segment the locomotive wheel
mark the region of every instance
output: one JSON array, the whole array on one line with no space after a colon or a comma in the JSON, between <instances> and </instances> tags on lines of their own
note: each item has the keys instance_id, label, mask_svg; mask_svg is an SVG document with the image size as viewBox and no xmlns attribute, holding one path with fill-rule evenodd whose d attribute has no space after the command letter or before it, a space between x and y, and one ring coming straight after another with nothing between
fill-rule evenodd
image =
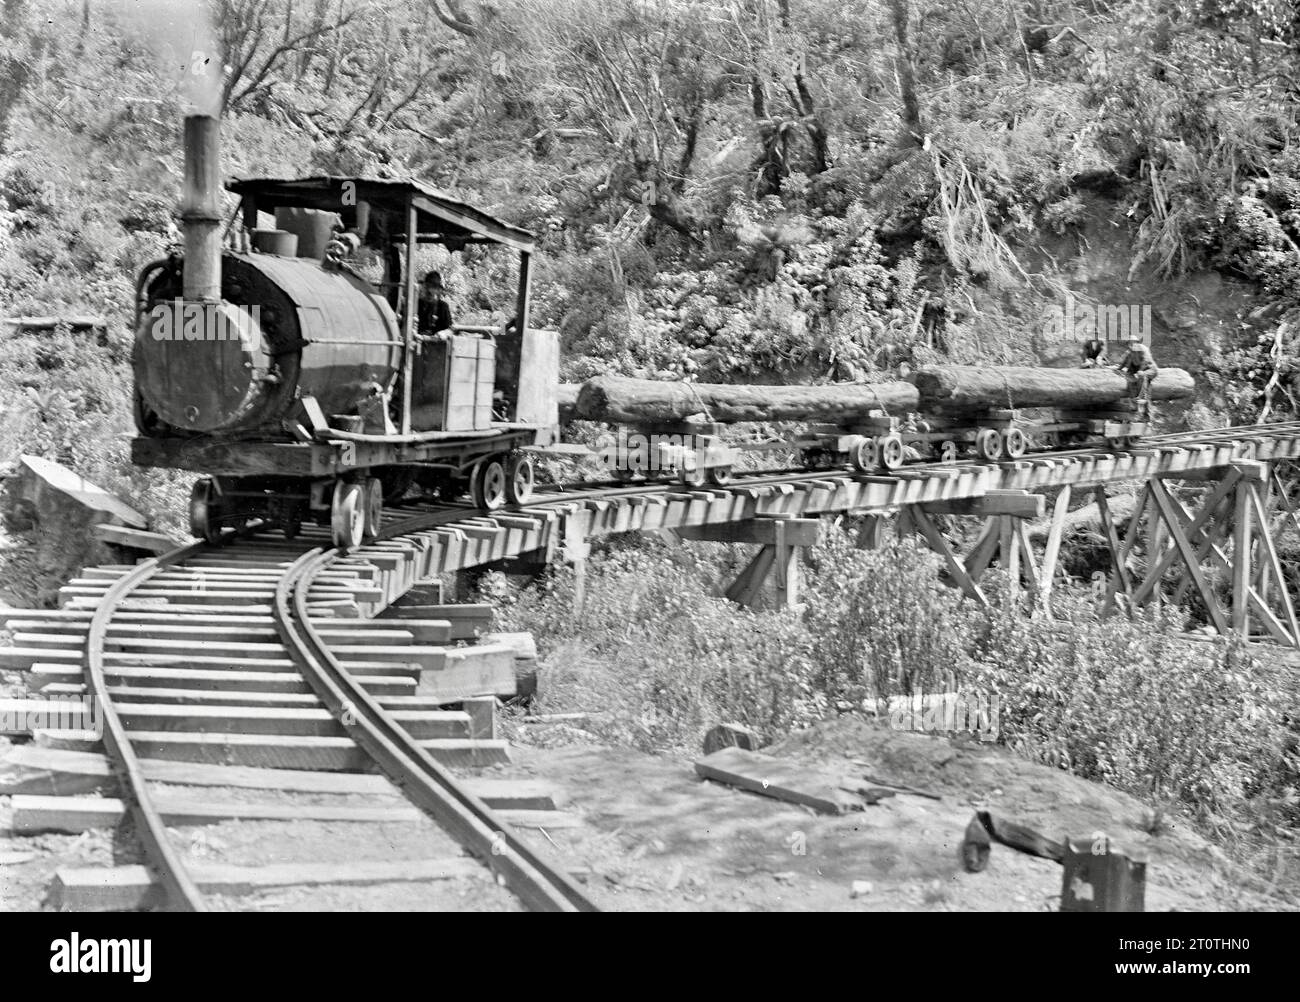
<instances>
[{"instance_id":1,"label":"locomotive wheel","mask_svg":"<svg viewBox=\"0 0 1300 1002\"><path fill-rule=\"evenodd\" d=\"M500 509L506 502L508 479L503 463L497 459L489 459L480 463L476 471L474 482L477 487L476 498L479 507L487 512Z\"/></svg>"},{"instance_id":2,"label":"locomotive wheel","mask_svg":"<svg viewBox=\"0 0 1300 1002\"><path fill-rule=\"evenodd\" d=\"M988 460L999 460L1003 453L1003 439L1001 434L995 429L984 428L978 432L976 438L976 452L980 458Z\"/></svg>"},{"instance_id":3,"label":"locomotive wheel","mask_svg":"<svg viewBox=\"0 0 1300 1002\"><path fill-rule=\"evenodd\" d=\"M1013 459L1022 458L1028 450L1028 439L1020 428L1012 427L1005 432L1004 441L1006 454Z\"/></svg>"},{"instance_id":4,"label":"locomotive wheel","mask_svg":"<svg viewBox=\"0 0 1300 1002\"><path fill-rule=\"evenodd\" d=\"M867 473L875 471L879 462L879 449L875 439L862 435L850 451L850 462L856 470Z\"/></svg>"},{"instance_id":5,"label":"locomotive wheel","mask_svg":"<svg viewBox=\"0 0 1300 1002\"><path fill-rule=\"evenodd\" d=\"M507 477L506 490L507 498L511 504L518 505L525 504L533 496L535 481L535 470L532 456L527 453L515 453L509 458L506 471Z\"/></svg>"},{"instance_id":6,"label":"locomotive wheel","mask_svg":"<svg viewBox=\"0 0 1300 1002\"><path fill-rule=\"evenodd\" d=\"M715 485L720 486L725 486L731 482L732 478L732 468L729 466L719 466L708 469L708 480Z\"/></svg>"},{"instance_id":7,"label":"locomotive wheel","mask_svg":"<svg viewBox=\"0 0 1300 1002\"><path fill-rule=\"evenodd\" d=\"M360 484L337 481L334 491L331 508L331 520L333 544L342 549L352 549L360 546L364 539L366 518L366 492Z\"/></svg>"},{"instance_id":8,"label":"locomotive wheel","mask_svg":"<svg viewBox=\"0 0 1300 1002\"><path fill-rule=\"evenodd\" d=\"M218 545L221 540L221 530L220 526L221 506L216 494L212 479L205 478L196 481L192 487L189 508L190 532L196 537L204 540L211 545Z\"/></svg>"},{"instance_id":9,"label":"locomotive wheel","mask_svg":"<svg viewBox=\"0 0 1300 1002\"><path fill-rule=\"evenodd\" d=\"M887 470L895 470L903 464L905 457L904 445L900 437L893 436L883 436L876 441L880 466Z\"/></svg>"},{"instance_id":10,"label":"locomotive wheel","mask_svg":"<svg viewBox=\"0 0 1300 1002\"><path fill-rule=\"evenodd\" d=\"M370 477L364 482L365 500L365 523L363 532L365 539L374 539L379 533L382 526L382 512L384 496L383 482L378 478Z\"/></svg>"}]
</instances>

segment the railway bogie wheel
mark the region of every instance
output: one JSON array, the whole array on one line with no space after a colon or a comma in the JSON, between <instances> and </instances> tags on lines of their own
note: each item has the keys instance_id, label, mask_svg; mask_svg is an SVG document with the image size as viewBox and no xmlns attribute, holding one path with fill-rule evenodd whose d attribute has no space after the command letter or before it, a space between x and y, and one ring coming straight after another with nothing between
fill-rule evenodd
<instances>
[{"instance_id":1,"label":"railway bogie wheel","mask_svg":"<svg viewBox=\"0 0 1300 1002\"><path fill-rule=\"evenodd\" d=\"M517 505L526 504L533 495L536 477L533 458L529 453L519 452L510 456L507 465L507 481L506 486L507 498L511 504Z\"/></svg>"},{"instance_id":2,"label":"railway bogie wheel","mask_svg":"<svg viewBox=\"0 0 1300 1002\"><path fill-rule=\"evenodd\" d=\"M331 526L334 545L342 549L353 549L361 545L364 539L366 516L366 492L361 484L339 481L335 485L331 507Z\"/></svg>"},{"instance_id":3,"label":"railway bogie wheel","mask_svg":"<svg viewBox=\"0 0 1300 1002\"><path fill-rule=\"evenodd\" d=\"M508 479L504 464L498 459L488 459L479 464L475 480L478 507L486 511L499 510L506 502Z\"/></svg>"},{"instance_id":4,"label":"railway bogie wheel","mask_svg":"<svg viewBox=\"0 0 1300 1002\"><path fill-rule=\"evenodd\" d=\"M1028 450L1028 438L1021 429L1016 427L1007 428L1004 437L1005 453L1012 459L1022 458Z\"/></svg>"},{"instance_id":5,"label":"railway bogie wheel","mask_svg":"<svg viewBox=\"0 0 1300 1002\"><path fill-rule=\"evenodd\" d=\"M726 486L732 481L732 466L721 465L709 468L708 473L708 478L711 483L718 486Z\"/></svg>"},{"instance_id":6,"label":"railway bogie wheel","mask_svg":"<svg viewBox=\"0 0 1300 1002\"><path fill-rule=\"evenodd\" d=\"M469 497L472 505L480 510L484 508L482 492L482 474L485 463L480 461L470 468L466 481Z\"/></svg>"},{"instance_id":7,"label":"railway bogie wheel","mask_svg":"<svg viewBox=\"0 0 1300 1002\"><path fill-rule=\"evenodd\" d=\"M697 462L693 468L681 467L678 472L678 480L684 485L692 487L701 487L705 485L706 481L707 472L704 466Z\"/></svg>"},{"instance_id":8,"label":"railway bogie wheel","mask_svg":"<svg viewBox=\"0 0 1300 1002\"><path fill-rule=\"evenodd\" d=\"M860 436L850 449L850 461L854 469L866 473L875 472L879 462L879 450L876 440L867 436Z\"/></svg>"},{"instance_id":9,"label":"railway bogie wheel","mask_svg":"<svg viewBox=\"0 0 1300 1002\"><path fill-rule=\"evenodd\" d=\"M221 508L212 479L203 478L195 482L192 487L189 508L189 516L191 532L195 537L202 539L211 545L217 545L221 540L220 516Z\"/></svg>"},{"instance_id":10,"label":"railway bogie wheel","mask_svg":"<svg viewBox=\"0 0 1300 1002\"><path fill-rule=\"evenodd\" d=\"M887 470L893 470L898 468L903 464L905 457L904 445L901 438L893 435L879 437L876 442L880 466Z\"/></svg>"},{"instance_id":11,"label":"railway bogie wheel","mask_svg":"<svg viewBox=\"0 0 1300 1002\"><path fill-rule=\"evenodd\" d=\"M979 457L986 460L997 460L1001 458L1003 453L1003 437L996 429L984 428L977 433L976 440L976 452Z\"/></svg>"},{"instance_id":12,"label":"railway bogie wheel","mask_svg":"<svg viewBox=\"0 0 1300 1002\"><path fill-rule=\"evenodd\" d=\"M372 477L364 481L365 499L365 523L363 532L365 539L373 539L377 537L382 527L384 490L382 481L378 478Z\"/></svg>"}]
</instances>

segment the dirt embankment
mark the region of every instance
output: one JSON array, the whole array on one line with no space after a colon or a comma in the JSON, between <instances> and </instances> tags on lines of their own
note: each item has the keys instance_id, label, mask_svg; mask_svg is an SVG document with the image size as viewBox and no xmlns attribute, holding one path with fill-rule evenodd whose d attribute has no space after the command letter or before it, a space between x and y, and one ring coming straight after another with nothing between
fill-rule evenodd
<instances>
[{"instance_id":1,"label":"dirt embankment","mask_svg":"<svg viewBox=\"0 0 1300 1002\"><path fill-rule=\"evenodd\" d=\"M688 759L585 746L517 749L516 762L568 790L571 810L586 818L583 828L548 833L553 846L571 865L591 867L588 890L603 908L625 910L835 910L1049 911L1058 909L1063 867L995 844L987 870L971 875L960 866L958 849L975 807L986 807L1057 839L1106 832L1117 847L1148 859L1146 904L1149 911L1279 910L1298 907L1294 888L1288 897L1231 864L1221 851L1176 821L1158 834L1148 833L1153 812L1135 798L1021 759L998 747L890 730L856 719L842 718L794 735L766 752L851 776L865 771L942 794L938 802L902 793L856 813L828 816L698 779Z\"/></svg>"}]
</instances>

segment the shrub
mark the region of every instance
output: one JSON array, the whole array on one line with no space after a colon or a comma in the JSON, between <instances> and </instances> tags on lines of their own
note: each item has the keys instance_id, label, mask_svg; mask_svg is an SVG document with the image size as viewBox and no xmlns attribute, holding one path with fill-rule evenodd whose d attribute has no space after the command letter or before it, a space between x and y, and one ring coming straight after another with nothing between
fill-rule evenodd
<instances>
[{"instance_id":1,"label":"shrub","mask_svg":"<svg viewBox=\"0 0 1300 1002\"><path fill-rule=\"evenodd\" d=\"M939 558L915 540L889 540L880 550L855 550L845 532L829 532L811 555L806 620L812 641L815 686L831 700L857 707L898 694L940 690L953 674L959 681L969 665L968 643L973 621L972 610L961 603L959 593L939 581Z\"/></svg>"},{"instance_id":2,"label":"shrub","mask_svg":"<svg viewBox=\"0 0 1300 1002\"><path fill-rule=\"evenodd\" d=\"M815 720L823 712L809 679L806 630L794 612L756 612L738 608L713 592L699 556L689 552L668 552L656 546L615 550L589 559L581 611L574 611L574 571L560 568L539 589L524 591L499 607L499 628L534 632L546 667L539 682L538 703L543 706L601 712L592 728L601 738L647 750L696 749L705 730L723 720L734 720L770 733L782 733Z\"/></svg>"}]
</instances>

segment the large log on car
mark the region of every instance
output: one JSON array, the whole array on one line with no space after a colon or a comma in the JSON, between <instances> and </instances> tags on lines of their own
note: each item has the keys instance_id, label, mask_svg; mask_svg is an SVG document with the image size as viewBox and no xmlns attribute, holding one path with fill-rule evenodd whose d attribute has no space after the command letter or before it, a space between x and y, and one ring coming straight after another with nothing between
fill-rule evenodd
<instances>
[{"instance_id":1,"label":"large log on car","mask_svg":"<svg viewBox=\"0 0 1300 1002\"><path fill-rule=\"evenodd\" d=\"M913 377L924 407L965 408L1049 407L1064 408L1087 408L1123 400L1131 395L1129 380L1117 370L1105 369L975 366L924 366ZM1184 369L1161 368L1150 389L1151 400L1171 400L1190 396L1194 390L1193 378Z\"/></svg>"},{"instance_id":2,"label":"large log on car","mask_svg":"<svg viewBox=\"0 0 1300 1002\"><path fill-rule=\"evenodd\" d=\"M917 388L903 381L872 384L836 384L805 386L708 384L649 380L601 375L584 383L578 396L577 413L582 418L597 421L646 424L679 422L697 415L719 423L783 420L807 420L847 425L877 409L896 415L917 409Z\"/></svg>"}]
</instances>

